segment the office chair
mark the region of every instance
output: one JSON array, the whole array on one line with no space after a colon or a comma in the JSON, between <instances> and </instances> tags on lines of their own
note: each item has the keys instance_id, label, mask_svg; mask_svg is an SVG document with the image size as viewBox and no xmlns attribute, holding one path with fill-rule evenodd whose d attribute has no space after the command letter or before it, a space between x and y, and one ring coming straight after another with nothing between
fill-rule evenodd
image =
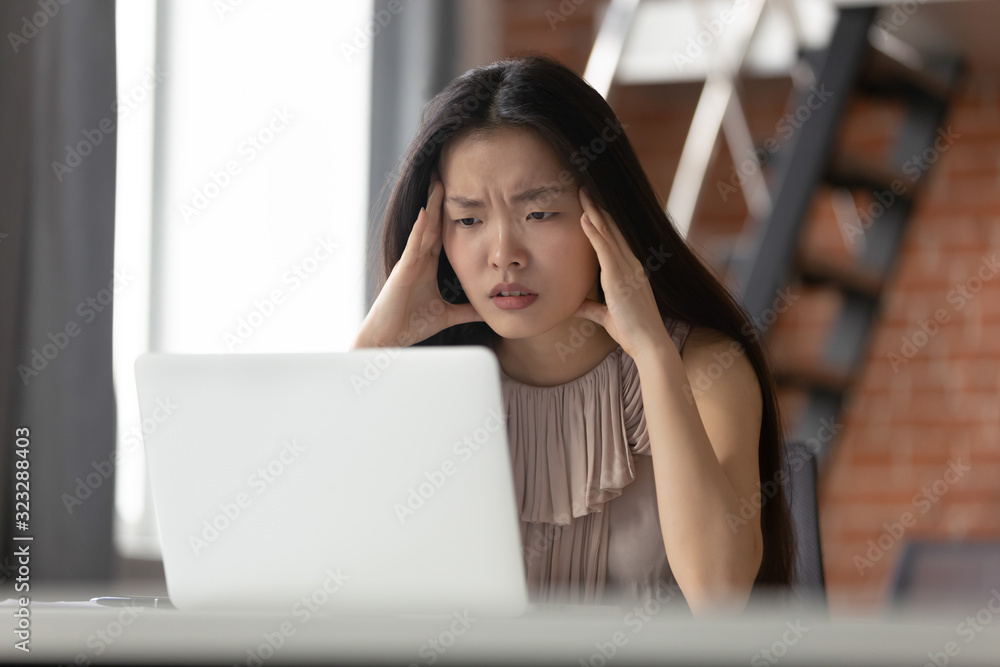
<instances>
[{"instance_id":1,"label":"office chair","mask_svg":"<svg viewBox=\"0 0 1000 667\"><path fill-rule=\"evenodd\" d=\"M786 459L784 467L788 479L785 489L794 527L797 551L792 588L792 596L806 599L814 603L826 605L825 582L820 534L817 491L817 466L814 453L801 441L793 441L786 444Z\"/></svg>"},{"instance_id":2,"label":"office chair","mask_svg":"<svg viewBox=\"0 0 1000 667\"><path fill-rule=\"evenodd\" d=\"M973 610L985 607L1000 591L1000 540L954 541L932 540L916 540L904 543L892 579L889 598L890 607L895 611L943 608Z\"/></svg>"}]
</instances>

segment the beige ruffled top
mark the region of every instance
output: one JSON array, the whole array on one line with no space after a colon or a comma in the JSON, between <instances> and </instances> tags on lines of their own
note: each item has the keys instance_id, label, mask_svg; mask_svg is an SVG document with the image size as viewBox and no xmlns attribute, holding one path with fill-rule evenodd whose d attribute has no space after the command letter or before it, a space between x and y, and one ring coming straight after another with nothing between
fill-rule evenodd
<instances>
[{"instance_id":1,"label":"beige ruffled top","mask_svg":"<svg viewBox=\"0 0 1000 667\"><path fill-rule=\"evenodd\" d=\"M658 515L651 458L637 367L619 345L594 369L573 381L553 387L537 387L518 382L501 371L501 376L529 592L534 602L611 603L623 599L664 598L669 587L675 599L682 598L668 566ZM668 331L680 351L690 330L689 323L667 319Z\"/></svg>"}]
</instances>

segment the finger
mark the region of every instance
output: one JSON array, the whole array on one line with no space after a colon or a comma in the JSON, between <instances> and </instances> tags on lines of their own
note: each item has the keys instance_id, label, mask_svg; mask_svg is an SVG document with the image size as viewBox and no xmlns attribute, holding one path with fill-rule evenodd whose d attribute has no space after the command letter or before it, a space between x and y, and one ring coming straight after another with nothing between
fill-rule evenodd
<instances>
[{"instance_id":1,"label":"finger","mask_svg":"<svg viewBox=\"0 0 1000 667\"><path fill-rule=\"evenodd\" d=\"M608 273L610 279L614 280L621 276L629 273L633 270L629 265L629 260L617 243L605 233L601 232L599 227L595 224L589 213L582 215L584 229L596 250L602 270Z\"/></svg>"},{"instance_id":2,"label":"finger","mask_svg":"<svg viewBox=\"0 0 1000 667\"><path fill-rule=\"evenodd\" d=\"M587 319L601 326L606 328L605 325L609 316L608 307L593 300L589 299L585 299L575 312L573 316Z\"/></svg>"},{"instance_id":3,"label":"finger","mask_svg":"<svg viewBox=\"0 0 1000 667\"><path fill-rule=\"evenodd\" d=\"M425 224L426 212L423 206L419 211L416 219L408 237L399 261L397 265L407 262L413 262L419 254Z\"/></svg>"},{"instance_id":4,"label":"finger","mask_svg":"<svg viewBox=\"0 0 1000 667\"><path fill-rule=\"evenodd\" d=\"M597 253L599 261L602 267L608 270L616 266L617 263L612 253L612 246L608 239L604 236L594 223L593 219L585 212L581 217L581 223L585 233Z\"/></svg>"},{"instance_id":5,"label":"finger","mask_svg":"<svg viewBox=\"0 0 1000 667\"><path fill-rule=\"evenodd\" d=\"M600 211L588 193L585 188L580 188L580 200L585 213L590 213L591 219L595 221L595 225L602 226L604 221Z\"/></svg>"},{"instance_id":6,"label":"finger","mask_svg":"<svg viewBox=\"0 0 1000 667\"><path fill-rule=\"evenodd\" d=\"M606 221L606 226L610 231L616 243L622 251L625 256L633 255L631 248L620 229L611 217L602 211L602 216Z\"/></svg>"},{"instance_id":7,"label":"finger","mask_svg":"<svg viewBox=\"0 0 1000 667\"><path fill-rule=\"evenodd\" d=\"M484 322L485 320L477 310L473 307L471 303L466 303L462 304L449 304L446 306L447 312L447 318L446 322L448 327L459 324L475 322Z\"/></svg>"},{"instance_id":8,"label":"finger","mask_svg":"<svg viewBox=\"0 0 1000 667\"><path fill-rule=\"evenodd\" d=\"M585 190L581 189L582 198L585 200L584 205L585 212L589 213L596 226L604 236L613 242L619 249L625 258L633 254L627 241L618 226L611 217L605 210L594 203L587 194Z\"/></svg>"},{"instance_id":9,"label":"finger","mask_svg":"<svg viewBox=\"0 0 1000 667\"><path fill-rule=\"evenodd\" d=\"M593 203L585 191L581 187L581 202L584 209L584 213L583 217L589 220L593 228L608 242L614 242L614 238L609 232L607 222L604 215Z\"/></svg>"},{"instance_id":10,"label":"finger","mask_svg":"<svg viewBox=\"0 0 1000 667\"><path fill-rule=\"evenodd\" d=\"M422 253L428 252L435 256L440 245L441 231L441 205L443 197L443 186L439 180L432 179L426 210L427 218L420 245Z\"/></svg>"}]
</instances>

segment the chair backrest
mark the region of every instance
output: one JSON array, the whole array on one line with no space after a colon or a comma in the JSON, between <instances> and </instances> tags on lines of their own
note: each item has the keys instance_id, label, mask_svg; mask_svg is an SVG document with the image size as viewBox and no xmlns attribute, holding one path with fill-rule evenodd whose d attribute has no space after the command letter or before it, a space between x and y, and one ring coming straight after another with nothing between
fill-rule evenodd
<instances>
[{"instance_id":1,"label":"chair backrest","mask_svg":"<svg viewBox=\"0 0 1000 667\"><path fill-rule=\"evenodd\" d=\"M889 601L894 611L907 610L954 608L973 610L985 606L996 595L1000 595L1000 540L952 541L916 540L904 544L894 572Z\"/></svg>"},{"instance_id":2,"label":"chair backrest","mask_svg":"<svg viewBox=\"0 0 1000 667\"><path fill-rule=\"evenodd\" d=\"M817 467L815 455L803 441L793 441L786 444L786 455L785 470L787 477L785 489L794 527L797 552L792 589L793 595L815 602L826 603L825 583L820 535L817 490Z\"/></svg>"}]
</instances>

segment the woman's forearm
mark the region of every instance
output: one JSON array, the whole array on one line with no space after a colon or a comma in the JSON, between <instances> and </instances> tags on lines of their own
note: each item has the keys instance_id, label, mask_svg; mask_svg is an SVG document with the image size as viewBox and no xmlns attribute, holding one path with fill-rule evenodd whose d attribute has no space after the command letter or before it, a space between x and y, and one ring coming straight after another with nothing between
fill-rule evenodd
<instances>
[{"instance_id":1,"label":"woman's forearm","mask_svg":"<svg viewBox=\"0 0 1000 667\"><path fill-rule=\"evenodd\" d=\"M669 338L661 344L647 347L636 363L639 372L646 425L651 448L658 509L664 545L671 569L693 612L719 608L740 609L745 606L759 567L762 550L758 529L752 522L734 531L726 517L740 513L740 500L717 457L696 406L682 390L688 380L680 353Z\"/></svg>"}]
</instances>

